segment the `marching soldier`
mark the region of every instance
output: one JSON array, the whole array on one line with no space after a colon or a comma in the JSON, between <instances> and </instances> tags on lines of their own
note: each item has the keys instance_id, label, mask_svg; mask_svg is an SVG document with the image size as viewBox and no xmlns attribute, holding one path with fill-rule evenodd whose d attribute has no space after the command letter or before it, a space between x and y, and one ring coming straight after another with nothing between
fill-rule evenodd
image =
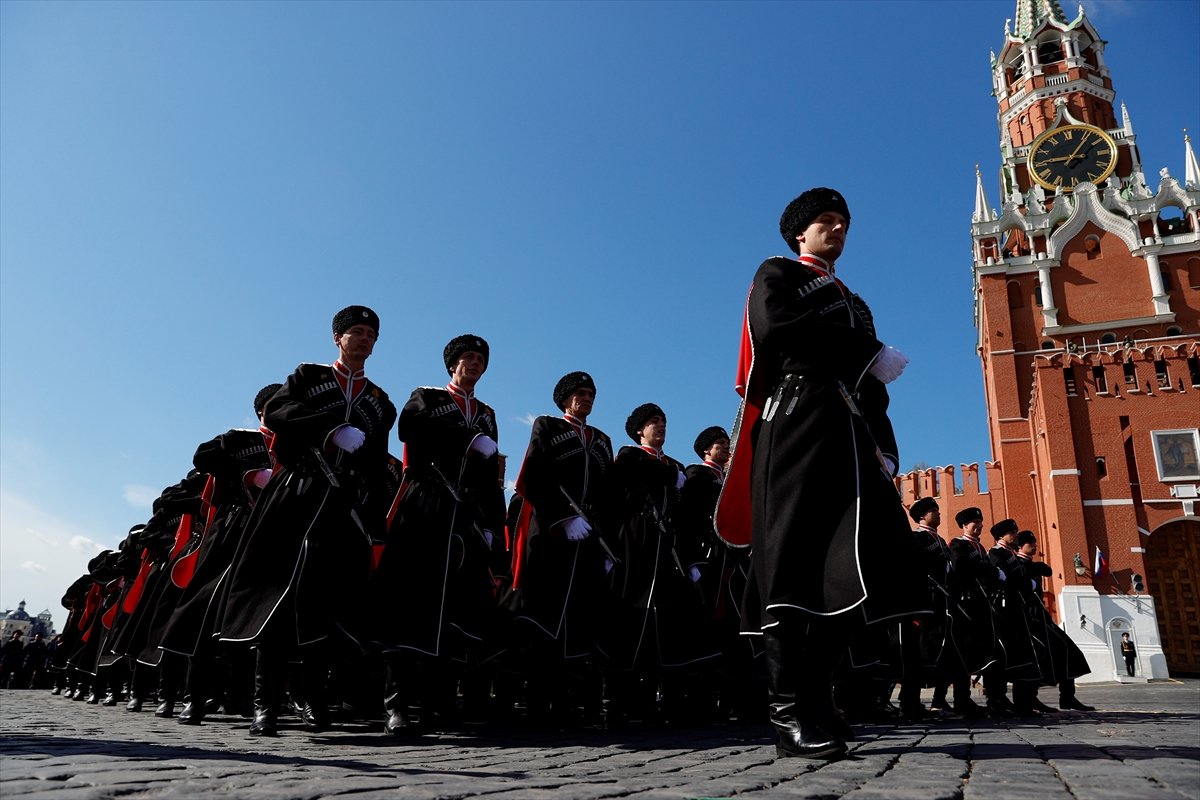
<instances>
[{"instance_id":1,"label":"marching soldier","mask_svg":"<svg viewBox=\"0 0 1200 800\"><path fill-rule=\"evenodd\" d=\"M1025 575L1025 567L1014 551L1019 526L1014 520L1005 519L992 526L991 531L995 543L988 553L989 560L995 565L1001 578L1001 584L992 596L998 635L1002 645L996 662L983 671L984 689L989 708L1019 716L1031 716L1037 714L1032 705L1036 692L1036 686L1041 677L1024 607L1021 600L1022 584L1028 585L1029 576ZM1008 700L1007 688L1010 681L1013 685L1013 701Z\"/></svg>"},{"instance_id":2,"label":"marching soldier","mask_svg":"<svg viewBox=\"0 0 1200 800\"><path fill-rule=\"evenodd\" d=\"M586 668L595 654L595 637L607 557L612 567L612 550L603 538L613 530L613 447L608 435L587 423L597 392L591 375L575 371L562 377L553 390L553 400L563 416L539 416L534 420L528 447L517 481L517 495L523 499L513 546L513 634L523 647L518 667L527 675L526 704L532 716L548 714L562 723L581 704L588 704Z\"/></svg>"},{"instance_id":3,"label":"marching soldier","mask_svg":"<svg viewBox=\"0 0 1200 800\"><path fill-rule=\"evenodd\" d=\"M721 664L716 679L716 720L727 720L732 713L742 718L753 712L749 707L752 684L753 652L749 637L740 636L741 611L750 565L750 549L732 547L715 534L714 517L730 455L729 436L723 427L712 426L701 431L693 443L693 449L702 463L689 465L685 471L685 482L680 495L682 533L702 547L704 562L701 567L701 586L707 620L713 629L716 643L721 651Z\"/></svg>"},{"instance_id":4,"label":"marching soldier","mask_svg":"<svg viewBox=\"0 0 1200 800\"><path fill-rule=\"evenodd\" d=\"M451 381L444 387L415 388L399 415L397 430L404 447L405 477L396 518L371 585L376 614L376 635L388 661L385 694L386 732L395 736L415 730L409 706L420 702L426 710L453 714L457 677L449 668L475 658L495 614L497 585L493 573L503 567L505 507L498 454L498 431L494 411L475 396L476 386L488 367L491 349L483 338L469 334L453 338L443 350L443 361Z\"/></svg>"},{"instance_id":5,"label":"marching soldier","mask_svg":"<svg viewBox=\"0 0 1200 800\"><path fill-rule=\"evenodd\" d=\"M665 411L651 402L634 408L626 422L626 432L637 445L622 447L616 457L616 476L622 496L616 553L619 560L609 573L615 606L604 646L609 657L608 706L609 721L616 723L629 713L652 716L655 694L662 679L663 703L669 716L692 714L685 704L686 687L680 673L695 672L703 662L715 660L718 654L703 620L703 609L698 594L703 557L699 543L680 536L675 525L680 491L686 481L682 464L663 453L667 427Z\"/></svg>"},{"instance_id":6,"label":"marching soldier","mask_svg":"<svg viewBox=\"0 0 1200 800\"><path fill-rule=\"evenodd\" d=\"M380 325L377 313L364 306L349 306L333 316L332 335L339 358L331 365L301 364L266 402L263 423L275 435L270 446L278 465L255 505L232 566L223 597L218 634L221 641L256 645L253 735L276 735L278 707L283 695L287 659L303 661L303 724L312 731L326 728L330 721L326 695L329 649L345 639L359 640L354 618L339 616L339 610L357 612L365 605L361 592L369 576L372 539L382 536L389 499L386 494L387 437L397 413L386 392L366 377L364 367L378 340Z\"/></svg>"},{"instance_id":7,"label":"marching soldier","mask_svg":"<svg viewBox=\"0 0 1200 800\"><path fill-rule=\"evenodd\" d=\"M734 546L754 545L753 564L743 612L743 631L762 636L766 654L771 721L776 730L778 755L828 759L842 755L854 732L833 706L832 669L849 636L858 636L864 626L882 624L922 613L920 588L903 508L892 482L896 469L896 441L887 413L887 383L899 377L908 359L878 339L870 309L840 280L835 263L844 248L851 217L845 199L833 189L814 188L794 199L781 214L780 233L798 259L769 258L756 270L747 302L737 385L743 398L734 435L734 453L718 510L718 533Z\"/></svg>"},{"instance_id":8,"label":"marching soldier","mask_svg":"<svg viewBox=\"0 0 1200 800\"><path fill-rule=\"evenodd\" d=\"M1033 559L1037 552L1037 538L1030 530L1017 533L1015 554L1018 564L1022 566L1019 597L1024 607L1041 670L1042 684L1059 686L1059 705L1061 710L1095 711L1094 707L1086 705L1077 699L1075 691L1075 679L1090 672L1086 658L1078 647L1053 620L1044 605L1042 580L1053 574L1049 565ZM1055 709L1041 702L1037 697L1037 685L1034 684L1029 705L1033 710L1043 713L1055 713Z\"/></svg>"},{"instance_id":9,"label":"marching soldier","mask_svg":"<svg viewBox=\"0 0 1200 800\"><path fill-rule=\"evenodd\" d=\"M187 658L184 704L178 719L181 724L197 725L202 722L210 689L214 688L211 676L217 664L212 634L217 623L214 602L227 575L256 499L271 477L271 461L267 443L270 433L261 423L266 403L283 385L276 382L262 388L254 398L253 407L260 424L257 430L232 429L198 446L192 463L211 482L210 507L202 539L172 565L171 580L184 588L164 631L160 648Z\"/></svg>"},{"instance_id":10,"label":"marching soldier","mask_svg":"<svg viewBox=\"0 0 1200 800\"><path fill-rule=\"evenodd\" d=\"M963 615L971 623L966 626L960 625L955 638L965 671L954 678L955 710L961 712L971 706L958 707L969 697L969 675L980 673L997 661L999 647L990 597L1000 587L1001 577L997 569L988 558L986 550L980 541L983 519L982 511L977 506L961 510L954 518L961 531L960 535L950 542L952 598ZM1010 716L1007 710L992 706L989 711L997 716ZM965 716L971 716L971 711L966 711Z\"/></svg>"}]
</instances>

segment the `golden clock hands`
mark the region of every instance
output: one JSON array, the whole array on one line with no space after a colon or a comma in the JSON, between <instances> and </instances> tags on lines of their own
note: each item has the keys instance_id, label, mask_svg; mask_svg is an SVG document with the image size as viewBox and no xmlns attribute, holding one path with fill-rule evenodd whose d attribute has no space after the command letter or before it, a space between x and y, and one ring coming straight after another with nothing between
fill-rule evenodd
<instances>
[{"instance_id":1,"label":"golden clock hands","mask_svg":"<svg viewBox=\"0 0 1200 800\"><path fill-rule=\"evenodd\" d=\"M1054 162L1070 161L1076 158L1075 154L1070 156L1048 158L1035 162L1035 166L1039 166L1043 164Z\"/></svg>"},{"instance_id":2,"label":"golden clock hands","mask_svg":"<svg viewBox=\"0 0 1200 800\"><path fill-rule=\"evenodd\" d=\"M1083 137L1080 141L1075 150L1066 160L1073 160L1079 156L1080 151L1088 141L1088 137Z\"/></svg>"}]
</instances>

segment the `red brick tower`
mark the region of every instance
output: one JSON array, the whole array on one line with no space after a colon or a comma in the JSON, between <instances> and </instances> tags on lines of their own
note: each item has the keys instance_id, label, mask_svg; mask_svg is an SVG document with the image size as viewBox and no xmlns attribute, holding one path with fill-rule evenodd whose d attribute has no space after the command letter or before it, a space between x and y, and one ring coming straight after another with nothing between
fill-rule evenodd
<instances>
[{"instance_id":1,"label":"red brick tower","mask_svg":"<svg viewBox=\"0 0 1200 800\"><path fill-rule=\"evenodd\" d=\"M1113 82L1103 57L1106 44L1083 13L1068 21L1057 0L1018 0L1016 21L991 65L1000 136L1000 214L990 206L978 169L973 226L976 320L994 462L988 473L1003 473L999 486L990 480L992 515L1011 517L1037 534L1046 559L1056 572L1046 591L1060 621L1089 657L1093 680L1113 680L1125 672L1115 644L1129 631L1138 645L1141 677L1165 677L1168 669L1200 673L1200 521L1196 509L1200 471L1200 172L1189 138L1184 135L1184 182L1161 170L1156 191L1147 185L1133 127L1124 104L1115 113ZM1095 575L1097 547L1107 558L1109 573Z\"/></svg>"}]
</instances>

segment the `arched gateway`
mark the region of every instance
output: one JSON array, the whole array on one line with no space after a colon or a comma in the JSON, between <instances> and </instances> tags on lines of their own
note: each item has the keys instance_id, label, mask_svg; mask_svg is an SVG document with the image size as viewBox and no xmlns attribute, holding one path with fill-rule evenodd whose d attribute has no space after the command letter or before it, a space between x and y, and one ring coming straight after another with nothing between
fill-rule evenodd
<instances>
[{"instance_id":1,"label":"arched gateway","mask_svg":"<svg viewBox=\"0 0 1200 800\"><path fill-rule=\"evenodd\" d=\"M1195 517L1174 520L1160 526L1149 538L1145 557L1147 589L1153 594L1164 656L1171 674L1200 674L1200 523Z\"/></svg>"}]
</instances>

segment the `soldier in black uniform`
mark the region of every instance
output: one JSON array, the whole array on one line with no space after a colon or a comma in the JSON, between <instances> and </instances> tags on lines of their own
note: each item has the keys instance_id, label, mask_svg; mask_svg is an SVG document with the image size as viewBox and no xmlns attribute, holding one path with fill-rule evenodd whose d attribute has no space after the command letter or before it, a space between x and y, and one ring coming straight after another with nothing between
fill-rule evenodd
<instances>
[{"instance_id":1,"label":"soldier in black uniform","mask_svg":"<svg viewBox=\"0 0 1200 800\"><path fill-rule=\"evenodd\" d=\"M921 556L921 565L927 581L926 587L928 607L934 612L930 618L922 619L918 626L910 621L900 623L898 627L903 669L899 698L901 713L908 719L920 719L928 714L920 699L920 691L924 686L935 682L940 675L940 667L946 651L951 625L947 604L948 594L947 586L950 566L950 550L937 531L941 519L939 506L932 497L923 497L914 502L908 512L918 527L913 533L913 540Z\"/></svg>"},{"instance_id":2,"label":"soldier in black uniform","mask_svg":"<svg viewBox=\"0 0 1200 800\"><path fill-rule=\"evenodd\" d=\"M650 720L656 713L654 697L661 684L665 714L676 719L691 715L686 700L688 679L707 661L714 661L720 655L705 624L698 590L703 560L700 543L679 535L677 527L678 494L685 481L683 465L663 452L667 429L666 414L657 404L646 403L631 411L624 429L637 446L621 447L616 457L616 478L622 495L619 527L614 549L619 560L610 572L613 607L603 647L609 658L609 674L606 684L608 721L618 724L627 714Z\"/></svg>"},{"instance_id":3,"label":"soldier in black uniform","mask_svg":"<svg viewBox=\"0 0 1200 800\"><path fill-rule=\"evenodd\" d=\"M706 619L712 629L715 643L721 649L721 662L709 688L712 694L709 711L717 721L727 721L732 714L743 719L760 711L752 706L754 696L753 653L751 638L740 635L741 609L750 567L750 548L733 547L716 535L714 517L730 455L729 434L721 426L710 426L699 433L692 447L702 463L689 465L685 471L685 482L680 494L680 531L682 536L699 544L703 558L700 584Z\"/></svg>"},{"instance_id":4,"label":"soldier in black uniform","mask_svg":"<svg viewBox=\"0 0 1200 800\"><path fill-rule=\"evenodd\" d=\"M489 363L490 349L483 337L467 334L453 338L443 350L443 362L451 380L447 386L415 388L399 415L397 430L404 447L405 478L397 514L371 585L375 637L388 662L385 692L386 731L394 736L415 731L410 707L422 705L426 724L431 713L456 716L456 689L467 668L477 665L480 645L487 636L496 614L496 571L506 569L504 536L505 508L498 450L498 430L494 411L476 397L475 390Z\"/></svg>"},{"instance_id":5,"label":"soldier in black uniform","mask_svg":"<svg viewBox=\"0 0 1200 800\"><path fill-rule=\"evenodd\" d=\"M278 465L255 505L223 592L219 640L257 646L252 735L275 735L288 657L303 662L303 724L314 731L326 728L330 721L326 695L330 649L350 640L361 641L360 620L338 612L358 613L364 606L373 540L382 536L389 502L386 491L387 437L397 413L386 392L367 378L363 369L379 336L379 317L366 306L350 306L335 314L331 330L339 358L331 365L301 364L265 405L264 424L274 435L271 448Z\"/></svg>"},{"instance_id":6,"label":"soldier in black uniform","mask_svg":"<svg viewBox=\"0 0 1200 800\"><path fill-rule=\"evenodd\" d=\"M1049 565L1033 559L1037 552L1037 538L1030 530L1017 533L1015 554L1022 569L1022 578L1018 587L1037 654L1043 685L1058 685L1060 710L1095 711L1094 707L1086 705L1077 699L1075 691L1075 679L1090 672L1086 658L1078 647L1052 619L1043 602L1043 579L1053 574ZM1057 710L1043 703L1037 697L1037 686L1035 683L1029 704L1033 710L1043 713L1053 713Z\"/></svg>"},{"instance_id":7,"label":"soldier in black uniform","mask_svg":"<svg viewBox=\"0 0 1200 800\"><path fill-rule=\"evenodd\" d=\"M172 565L172 580L183 586L182 594L167 623L160 648L187 658L184 706L178 718L181 724L197 725L202 722L211 690L218 688L212 676L218 665L213 632L217 623L215 602L247 525L254 502L273 474L267 441L271 433L263 426L262 419L266 403L283 385L277 382L261 388L253 400L253 408L260 425L257 430L232 429L198 446L193 458L194 467L208 477L211 485L209 496L210 509L201 541ZM226 704L240 694L235 687Z\"/></svg>"},{"instance_id":8,"label":"soldier in black uniform","mask_svg":"<svg viewBox=\"0 0 1200 800\"><path fill-rule=\"evenodd\" d=\"M956 625L954 641L964 670L953 678L955 711L969 717L977 715L977 706L970 699L969 675L980 673L996 661L999 648L990 596L999 589L1001 580L999 572L987 557L987 552L979 539L983 522L982 512L977 506L961 510L954 518L962 534L949 543L951 566L949 586ZM1004 709L992 708L991 712L998 716L1010 716Z\"/></svg>"},{"instance_id":9,"label":"soldier in black uniform","mask_svg":"<svg viewBox=\"0 0 1200 800\"><path fill-rule=\"evenodd\" d=\"M991 532L995 542L988 554L990 560L996 567L1002 582L992 597L1002 657L983 671L984 688L989 708L1008 712L1017 716L1028 717L1037 714L1033 707L1037 683L1041 677L1021 595L1023 587L1027 589L1029 578L1024 565L1015 553L1015 543L1018 531L1018 524L1010 518L992 525ZM1013 685L1013 701L1008 700L1007 688L1010 681Z\"/></svg>"},{"instance_id":10,"label":"soldier in black uniform","mask_svg":"<svg viewBox=\"0 0 1200 800\"><path fill-rule=\"evenodd\" d=\"M737 386L745 394L734 433L734 453L717 512L718 533L733 544L754 544L753 566L743 609L743 631L763 637L767 663L771 718L779 755L829 759L843 754L853 731L833 704L831 671L850 638L863 638L863 629L921 614L922 590L903 508L893 483L897 460L896 440L887 413L889 399L885 384L899 377L908 359L877 338L873 317L866 303L840 280L835 264L845 245L851 214L841 193L821 186L795 197L780 216L780 233L797 258L770 257L756 269L747 303Z\"/></svg>"},{"instance_id":11,"label":"soldier in black uniform","mask_svg":"<svg viewBox=\"0 0 1200 800\"><path fill-rule=\"evenodd\" d=\"M614 531L613 447L608 435L587 423L597 392L592 376L582 371L563 375L554 388L553 401L564 415L536 417L515 489L523 502L514 525L512 592L507 604L513 609L512 640L516 650L511 661L527 676L526 705L531 717L548 716L557 724L568 723L579 707L590 705L589 667L596 655L596 620L604 611L601 601L609 545L603 538Z\"/></svg>"}]
</instances>

